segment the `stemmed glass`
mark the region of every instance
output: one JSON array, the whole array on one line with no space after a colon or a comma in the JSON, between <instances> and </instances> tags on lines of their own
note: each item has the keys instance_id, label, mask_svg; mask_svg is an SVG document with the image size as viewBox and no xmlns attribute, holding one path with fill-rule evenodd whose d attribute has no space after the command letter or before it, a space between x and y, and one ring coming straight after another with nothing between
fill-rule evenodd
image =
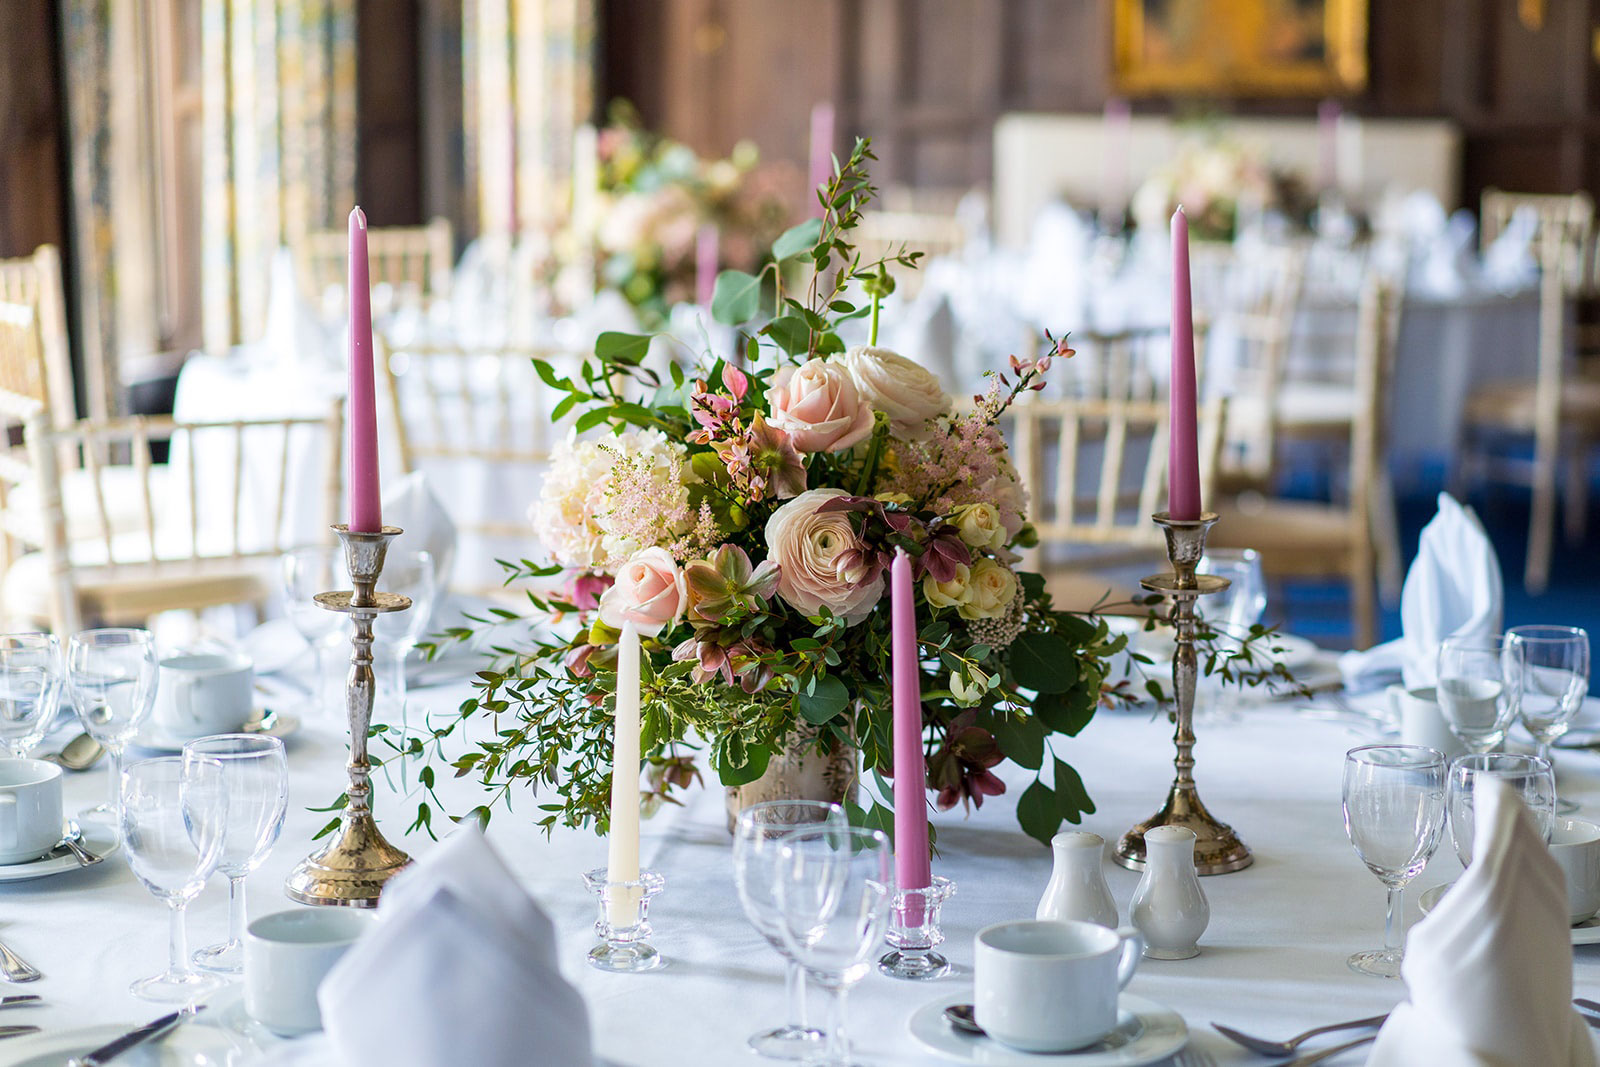
<instances>
[{"instance_id":1,"label":"stemmed glass","mask_svg":"<svg viewBox=\"0 0 1600 1067\"><path fill-rule=\"evenodd\" d=\"M28 632L0 635L0 737L13 757L22 758L41 741L54 719L60 703L62 684L59 640L52 634Z\"/></svg>"},{"instance_id":2,"label":"stemmed glass","mask_svg":"<svg viewBox=\"0 0 1600 1067\"><path fill-rule=\"evenodd\" d=\"M122 760L127 745L150 715L157 688L158 664L153 636L145 629L113 628L82 631L68 641L67 677L73 703L85 730L111 754L109 803L80 813L86 817L108 818L114 828L121 824L121 798Z\"/></svg>"},{"instance_id":3,"label":"stemmed glass","mask_svg":"<svg viewBox=\"0 0 1600 1067\"><path fill-rule=\"evenodd\" d=\"M214 761L222 767L227 798L227 814L223 847L217 867L229 879L229 934L226 941L196 950L193 961L203 969L228 974L241 974L246 910L245 878L267 858L282 829L287 808L288 784L284 744L277 738L255 734L224 734L192 740L182 747L185 764Z\"/></svg>"},{"instance_id":4,"label":"stemmed glass","mask_svg":"<svg viewBox=\"0 0 1600 1067\"><path fill-rule=\"evenodd\" d=\"M1438 658L1437 699L1450 730L1472 754L1488 752L1501 743L1516 714L1516 706L1506 686L1500 636L1448 638L1442 643Z\"/></svg>"},{"instance_id":5,"label":"stemmed glass","mask_svg":"<svg viewBox=\"0 0 1600 1067\"><path fill-rule=\"evenodd\" d=\"M136 981L130 988L135 995L148 1000L189 1002L221 989L226 980L192 971L185 941L184 908L201 891L221 858L226 828L228 800L223 768L219 760L172 757L141 761L129 766L122 776L121 828L127 859L134 874L150 893L166 902L170 910L169 961L165 973Z\"/></svg>"},{"instance_id":6,"label":"stemmed glass","mask_svg":"<svg viewBox=\"0 0 1600 1067\"><path fill-rule=\"evenodd\" d=\"M779 931L788 950L815 983L832 994L822 1058L806 1061L831 1067L848 1067L852 1062L846 1023L846 995L871 967L883 937L895 889L889 839L881 831L833 826L793 831L782 840L774 889L779 913Z\"/></svg>"},{"instance_id":7,"label":"stemmed glass","mask_svg":"<svg viewBox=\"0 0 1600 1067\"><path fill-rule=\"evenodd\" d=\"M285 615L310 648L313 668L310 703L317 711L323 708L325 666L323 643L344 624L345 615L321 608L313 600L317 594L343 588L343 548L334 546L313 546L294 549L284 553L280 560L280 576Z\"/></svg>"},{"instance_id":8,"label":"stemmed glass","mask_svg":"<svg viewBox=\"0 0 1600 1067\"><path fill-rule=\"evenodd\" d=\"M1259 553L1252 549L1216 549L1207 551L1197 566L1197 573L1221 576L1230 579L1229 589L1212 597L1202 599L1196 607L1201 615L1224 639L1237 643L1248 636L1250 628L1262 618L1267 605L1267 591Z\"/></svg>"},{"instance_id":9,"label":"stemmed glass","mask_svg":"<svg viewBox=\"0 0 1600 1067\"><path fill-rule=\"evenodd\" d=\"M411 597L412 605L407 611L379 615L374 625L374 651L380 699L387 698L403 710L407 693L405 660L427 627L436 590L436 571L431 553L424 550L388 552L379 584L382 590Z\"/></svg>"},{"instance_id":10,"label":"stemmed glass","mask_svg":"<svg viewBox=\"0 0 1600 1067\"><path fill-rule=\"evenodd\" d=\"M1503 645L1503 672L1516 713L1536 742L1538 756L1553 763L1551 745L1568 731L1572 719L1580 710L1589 685L1590 655L1588 635L1582 628L1551 625L1525 625L1507 630ZM1556 798L1555 812L1565 814L1578 810L1578 804Z\"/></svg>"},{"instance_id":11,"label":"stemmed glass","mask_svg":"<svg viewBox=\"0 0 1600 1067\"><path fill-rule=\"evenodd\" d=\"M1347 751L1343 777L1343 812L1346 831L1359 857L1388 889L1384 948L1351 954L1347 963L1355 972L1382 977L1398 977L1403 953L1403 889L1424 868L1440 844L1445 821L1446 759L1438 750L1419 746L1399 745L1373 745Z\"/></svg>"},{"instance_id":12,"label":"stemmed glass","mask_svg":"<svg viewBox=\"0 0 1600 1067\"><path fill-rule=\"evenodd\" d=\"M1526 804L1544 841L1549 842L1554 824L1556 791L1553 767L1547 759L1537 756L1507 753L1482 753L1459 757L1450 766L1447 796L1447 806L1451 834L1457 856L1463 867L1470 866L1473 854L1475 793L1478 782L1485 777L1501 778Z\"/></svg>"},{"instance_id":13,"label":"stemmed glass","mask_svg":"<svg viewBox=\"0 0 1600 1067\"><path fill-rule=\"evenodd\" d=\"M748 920L784 958L790 1023L752 1035L747 1043L754 1052L775 1059L800 1060L814 1054L824 1041L824 1033L807 1025L805 978L799 963L786 947L779 926L780 918L774 889L783 837L797 830L826 828L845 829L849 823L841 806L823 801L781 800L755 804L743 810L736 821L733 846L733 861L736 890Z\"/></svg>"}]
</instances>

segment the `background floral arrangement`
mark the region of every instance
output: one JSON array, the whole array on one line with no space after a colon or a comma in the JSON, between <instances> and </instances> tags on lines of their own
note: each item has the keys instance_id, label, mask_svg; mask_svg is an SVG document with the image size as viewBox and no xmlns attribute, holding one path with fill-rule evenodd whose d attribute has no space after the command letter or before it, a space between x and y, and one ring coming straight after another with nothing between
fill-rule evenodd
<instances>
[{"instance_id":1,"label":"background floral arrangement","mask_svg":"<svg viewBox=\"0 0 1600 1067\"><path fill-rule=\"evenodd\" d=\"M553 413L574 423L531 509L532 524L553 561L506 563L509 579L561 579L559 595L529 595L526 616L502 609L442 636L462 642L494 629L492 661L476 676L477 695L419 734L379 726L377 733L402 755L423 760L415 829L432 825L436 769L478 778L488 797L468 814L484 820L530 788L539 801L539 825L608 828L617 637L630 620L642 633L642 747L649 770L645 806L656 807L699 779L697 749L724 786L753 783L786 748L859 751L864 775L852 818L891 832L892 714L888 566L897 549L910 554L917 588L927 786L942 809L1006 792L993 768L1007 759L1035 774L1016 806L1021 829L1041 842L1094 808L1078 773L1058 751L1108 701L1131 698L1129 679L1110 681L1108 664L1127 644L1098 618L1056 611L1039 575L1019 569L1018 549L1034 544L1025 497L999 424L1006 410L1072 350L1053 340L1038 358L1012 358L968 407L957 407L934 376L913 361L871 344L845 350L840 325L871 315L892 286L887 267L915 267L918 252L863 263L849 236L874 192L865 172L870 146L863 140L818 194L825 213L780 235L760 275L728 270L718 277L714 313L740 326L742 365L707 353L689 373L674 361L666 381L642 365L650 336L604 333L575 381L538 362L540 377L562 396ZM785 265L813 266L803 302L784 291ZM458 727L480 721L464 752L452 749ZM764 293L775 293L772 313L756 323Z\"/></svg>"},{"instance_id":2,"label":"background floral arrangement","mask_svg":"<svg viewBox=\"0 0 1600 1067\"><path fill-rule=\"evenodd\" d=\"M1135 192L1130 208L1137 226L1164 232L1179 202L1184 206L1192 234L1198 239L1232 241L1244 214L1278 213L1299 229L1307 228L1315 202L1303 177L1295 172L1270 166L1256 149L1214 130L1192 136L1170 160L1149 175Z\"/></svg>"},{"instance_id":3,"label":"background floral arrangement","mask_svg":"<svg viewBox=\"0 0 1600 1067\"><path fill-rule=\"evenodd\" d=\"M631 106L614 104L608 125L598 133L599 170L595 238L600 283L622 293L648 329L662 325L672 305L695 298L696 234L705 223L718 227L720 265L748 271L757 269L766 250L797 212L803 181L792 165L761 163L754 145L742 141L727 160L702 160L687 146L644 130Z\"/></svg>"}]
</instances>

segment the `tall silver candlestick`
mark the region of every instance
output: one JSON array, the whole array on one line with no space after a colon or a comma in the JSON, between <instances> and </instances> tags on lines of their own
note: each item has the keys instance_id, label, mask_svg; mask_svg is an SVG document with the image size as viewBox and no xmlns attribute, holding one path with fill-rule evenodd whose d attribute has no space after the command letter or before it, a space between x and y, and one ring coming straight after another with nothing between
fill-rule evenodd
<instances>
[{"instance_id":1,"label":"tall silver candlestick","mask_svg":"<svg viewBox=\"0 0 1600 1067\"><path fill-rule=\"evenodd\" d=\"M1204 513L1196 520L1175 520L1165 511L1152 517L1163 528L1173 572L1141 579L1144 589L1164 594L1172 603L1171 617L1176 640L1173 664L1175 711L1175 776L1163 809L1123 834L1113 858L1119 865L1140 870L1146 865L1145 832L1153 827L1167 825L1187 827L1196 834L1195 863L1199 875L1227 874L1251 865L1252 853L1229 826L1214 818L1201 801L1193 775L1194 755L1193 709L1198 670L1194 643L1196 599L1200 596L1224 591L1231 583L1223 577L1195 573L1205 549L1206 532L1218 520L1215 513Z\"/></svg>"},{"instance_id":2,"label":"tall silver candlestick","mask_svg":"<svg viewBox=\"0 0 1600 1067\"><path fill-rule=\"evenodd\" d=\"M331 842L299 863L287 879L285 891L292 900L311 905L375 908L386 881L410 863L409 857L384 839L372 815L368 733L376 688L372 650L377 615L409 609L409 597L375 590L389 542L403 531L387 526L376 532L357 532L340 523L333 528L342 541L354 590L323 592L314 598L323 609L349 614L353 622L351 668L345 688L350 737L348 803L341 814L339 828Z\"/></svg>"}]
</instances>

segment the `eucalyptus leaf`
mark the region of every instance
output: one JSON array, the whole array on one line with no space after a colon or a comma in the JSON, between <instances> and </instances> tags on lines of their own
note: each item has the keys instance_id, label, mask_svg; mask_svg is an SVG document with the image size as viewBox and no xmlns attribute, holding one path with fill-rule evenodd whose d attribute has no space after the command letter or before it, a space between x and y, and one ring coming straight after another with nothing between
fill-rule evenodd
<instances>
[{"instance_id":1,"label":"eucalyptus leaf","mask_svg":"<svg viewBox=\"0 0 1600 1067\"><path fill-rule=\"evenodd\" d=\"M730 325L737 325L754 317L759 309L760 278L742 271L727 270L718 274L713 292L712 311L715 320Z\"/></svg>"},{"instance_id":2,"label":"eucalyptus leaf","mask_svg":"<svg viewBox=\"0 0 1600 1067\"><path fill-rule=\"evenodd\" d=\"M792 355L799 355L807 353L810 347L812 332L807 324L796 315L785 315L771 321L759 333L771 338L784 351Z\"/></svg>"},{"instance_id":3,"label":"eucalyptus leaf","mask_svg":"<svg viewBox=\"0 0 1600 1067\"><path fill-rule=\"evenodd\" d=\"M816 677L810 691L800 693L796 698L796 703L801 715L807 722L818 725L828 722L847 708L849 701L849 690L841 680L831 675Z\"/></svg>"},{"instance_id":4,"label":"eucalyptus leaf","mask_svg":"<svg viewBox=\"0 0 1600 1067\"><path fill-rule=\"evenodd\" d=\"M613 331L606 331L599 334L595 343L595 355L603 361L628 366L637 366L647 354L651 340L651 336Z\"/></svg>"},{"instance_id":5,"label":"eucalyptus leaf","mask_svg":"<svg viewBox=\"0 0 1600 1067\"><path fill-rule=\"evenodd\" d=\"M816 243L821 234L822 220L814 217L792 227L783 233L773 244L771 249L774 260L780 263L809 251Z\"/></svg>"}]
</instances>

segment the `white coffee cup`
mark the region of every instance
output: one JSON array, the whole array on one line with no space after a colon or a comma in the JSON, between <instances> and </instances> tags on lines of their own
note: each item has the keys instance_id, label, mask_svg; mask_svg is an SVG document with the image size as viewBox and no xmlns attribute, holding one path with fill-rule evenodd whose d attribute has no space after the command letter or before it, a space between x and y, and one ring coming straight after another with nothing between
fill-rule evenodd
<instances>
[{"instance_id":1,"label":"white coffee cup","mask_svg":"<svg viewBox=\"0 0 1600 1067\"><path fill-rule=\"evenodd\" d=\"M1586 820L1556 817L1549 848L1564 872L1569 906L1569 920L1575 925L1600 914L1600 825Z\"/></svg>"},{"instance_id":2,"label":"white coffee cup","mask_svg":"<svg viewBox=\"0 0 1600 1067\"><path fill-rule=\"evenodd\" d=\"M1103 1038L1116 1027L1118 994L1134 976L1144 948L1143 937L1131 926L1115 930L1082 921L1024 921L1002 922L980 930L975 939L975 1005L977 1021L992 1038L1009 1047L1030 1052L1062 1052L1085 1047Z\"/></svg>"},{"instance_id":3,"label":"white coffee cup","mask_svg":"<svg viewBox=\"0 0 1600 1067\"><path fill-rule=\"evenodd\" d=\"M1449 761L1467 753L1466 747L1451 731L1437 701L1435 686L1408 689L1400 685L1390 685L1386 692L1392 715L1399 722L1402 743L1430 747L1442 752Z\"/></svg>"},{"instance_id":4,"label":"white coffee cup","mask_svg":"<svg viewBox=\"0 0 1600 1067\"><path fill-rule=\"evenodd\" d=\"M62 769L58 764L38 759L0 758L0 864L16 864L38 859L57 845L63 838Z\"/></svg>"},{"instance_id":5,"label":"white coffee cup","mask_svg":"<svg viewBox=\"0 0 1600 1067\"><path fill-rule=\"evenodd\" d=\"M373 925L371 914L338 908L305 908L274 913L256 919L248 924L244 948L245 1007L248 1014L274 1033L284 1036L306 1034L323 1028L317 997L318 986L340 957Z\"/></svg>"},{"instance_id":6,"label":"white coffee cup","mask_svg":"<svg viewBox=\"0 0 1600 1067\"><path fill-rule=\"evenodd\" d=\"M152 715L152 723L157 733L175 740L185 740L237 730L250 719L253 706L253 663L248 657L233 653L193 653L169 657L161 660L156 700Z\"/></svg>"}]
</instances>

